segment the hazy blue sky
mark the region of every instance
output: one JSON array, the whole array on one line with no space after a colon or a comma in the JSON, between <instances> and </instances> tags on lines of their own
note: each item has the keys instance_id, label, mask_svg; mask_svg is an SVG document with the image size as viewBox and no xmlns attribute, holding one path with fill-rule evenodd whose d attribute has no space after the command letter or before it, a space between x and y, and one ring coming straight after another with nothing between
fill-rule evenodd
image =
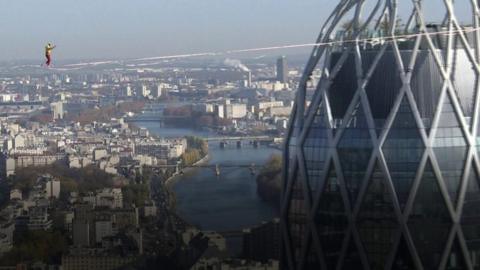
<instances>
[{"instance_id":1,"label":"hazy blue sky","mask_svg":"<svg viewBox=\"0 0 480 270\"><path fill-rule=\"evenodd\" d=\"M210 51L309 42L314 40L325 17L330 13L337 1L333 0L47 0L0 0L0 60L34 59L43 57L43 46L49 40L58 45L55 55L58 59L99 58L131 58L183 53Z\"/></svg>"}]
</instances>

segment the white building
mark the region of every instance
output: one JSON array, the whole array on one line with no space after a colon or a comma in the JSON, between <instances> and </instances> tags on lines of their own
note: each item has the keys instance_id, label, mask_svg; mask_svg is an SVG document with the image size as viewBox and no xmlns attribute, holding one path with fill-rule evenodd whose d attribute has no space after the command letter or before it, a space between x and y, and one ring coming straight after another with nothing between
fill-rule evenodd
<instances>
[{"instance_id":1,"label":"white building","mask_svg":"<svg viewBox=\"0 0 480 270\"><path fill-rule=\"evenodd\" d=\"M127 85L124 90L124 96L130 97L131 95L132 97L132 89L130 85Z\"/></svg>"},{"instance_id":2,"label":"white building","mask_svg":"<svg viewBox=\"0 0 480 270\"><path fill-rule=\"evenodd\" d=\"M148 89L146 85L142 85L141 90L141 95L144 97L148 97L150 95L150 91Z\"/></svg>"},{"instance_id":3,"label":"white building","mask_svg":"<svg viewBox=\"0 0 480 270\"><path fill-rule=\"evenodd\" d=\"M24 135L20 134L19 134L15 136L13 142L13 148L15 149L20 148L24 148L25 146L25 139Z\"/></svg>"},{"instance_id":4,"label":"white building","mask_svg":"<svg viewBox=\"0 0 480 270\"><path fill-rule=\"evenodd\" d=\"M45 186L46 198L54 198L58 199L60 196L60 182L59 180L51 179L45 182Z\"/></svg>"},{"instance_id":5,"label":"white building","mask_svg":"<svg viewBox=\"0 0 480 270\"><path fill-rule=\"evenodd\" d=\"M92 153L94 162L95 161L97 161L108 156L108 153L106 149L104 148L95 148Z\"/></svg>"},{"instance_id":6,"label":"white building","mask_svg":"<svg viewBox=\"0 0 480 270\"><path fill-rule=\"evenodd\" d=\"M59 119L63 119L64 115L63 104L63 102L58 101L60 102L56 102L49 104L51 105L51 109L53 114L53 119L55 120Z\"/></svg>"},{"instance_id":7,"label":"white building","mask_svg":"<svg viewBox=\"0 0 480 270\"><path fill-rule=\"evenodd\" d=\"M17 189L12 189L10 192L10 200L22 200L22 194L21 190Z\"/></svg>"},{"instance_id":8,"label":"white building","mask_svg":"<svg viewBox=\"0 0 480 270\"><path fill-rule=\"evenodd\" d=\"M113 225L111 220L106 220L104 221L96 221L95 224L95 242L97 243L101 243L103 238L106 237L115 235L114 234L114 230Z\"/></svg>"},{"instance_id":9,"label":"white building","mask_svg":"<svg viewBox=\"0 0 480 270\"><path fill-rule=\"evenodd\" d=\"M229 104L225 104L224 107L224 117L228 119L237 119L245 117L247 114L247 106L246 104L238 103L231 103Z\"/></svg>"},{"instance_id":10,"label":"white building","mask_svg":"<svg viewBox=\"0 0 480 270\"><path fill-rule=\"evenodd\" d=\"M96 207L97 206L104 206L110 208L123 208L123 197L122 190L119 188L106 188L99 191L97 191L95 202Z\"/></svg>"}]
</instances>

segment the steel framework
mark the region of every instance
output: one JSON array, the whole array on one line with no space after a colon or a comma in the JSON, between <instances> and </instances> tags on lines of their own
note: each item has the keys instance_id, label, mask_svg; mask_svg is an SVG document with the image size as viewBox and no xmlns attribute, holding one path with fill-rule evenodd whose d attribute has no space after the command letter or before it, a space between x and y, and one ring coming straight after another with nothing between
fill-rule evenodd
<instances>
[{"instance_id":1,"label":"steel framework","mask_svg":"<svg viewBox=\"0 0 480 270\"><path fill-rule=\"evenodd\" d=\"M281 209L282 233L282 268L290 269L480 269L479 248L473 243L480 240L480 214L475 214L480 195L478 186L480 166L477 147L480 111L480 34L480 14L477 0L425 0L404 0L398 5L397 0L341 0L322 27L300 82L285 142L283 172L283 188ZM377 72L398 78L400 88L392 92L392 101L386 117L380 124L375 116L369 84ZM416 76L418 60L426 53L439 76L438 95L433 100L432 112L429 116L418 96L426 94L412 78ZM344 73L346 65L354 67L349 75L355 90L340 118L334 104L337 76ZM435 32L426 21L427 3L436 3L435 12L444 11ZM468 7L471 17L468 28L457 19L458 4L463 9ZM305 98L314 72L321 74L309 105ZM398 24L399 8L410 11L404 25ZM471 89L461 89L461 80L473 81ZM394 64L386 69L382 64L387 54ZM468 66L469 74L458 73L459 65ZM457 55L462 52L465 61L457 64ZM338 42L338 36L339 29L343 34L343 42ZM374 54L367 62L366 53ZM366 164L363 168L349 163ZM411 46L405 49L404 42L410 42ZM468 98L462 98L462 93L467 93ZM374 91L387 91L379 87Z\"/></svg>"}]
</instances>

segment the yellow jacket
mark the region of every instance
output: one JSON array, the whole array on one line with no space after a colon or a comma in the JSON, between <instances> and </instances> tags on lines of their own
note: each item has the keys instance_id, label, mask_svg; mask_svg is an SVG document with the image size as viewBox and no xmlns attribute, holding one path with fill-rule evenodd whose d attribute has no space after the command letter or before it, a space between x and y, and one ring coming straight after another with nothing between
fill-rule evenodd
<instances>
[{"instance_id":1,"label":"yellow jacket","mask_svg":"<svg viewBox=\"0 0 480 270\"><path fill-rule=\"evenodd\" d=\"M50 55L52 50L56 47L54 46L53 46L49 44L46 46L45 47L45 51L46 55Z\"/></svg>"}]
</instances>

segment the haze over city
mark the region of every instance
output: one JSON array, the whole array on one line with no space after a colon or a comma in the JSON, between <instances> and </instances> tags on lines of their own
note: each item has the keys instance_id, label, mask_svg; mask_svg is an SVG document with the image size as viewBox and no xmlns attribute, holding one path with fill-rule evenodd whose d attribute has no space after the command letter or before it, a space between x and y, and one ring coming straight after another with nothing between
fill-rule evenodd
<instances>
[{"instance_id":1,"label":"haze over city","mask_svg":"<svg viewBox=\"0 0 480 270\"><path fill-rule=\"evenodd\" d=\"M246 0L242 1L228 0L207 0L203 1L189 0L174 1L170 0L146 0L142 1L114 0L97 1L93 0L78 1L72 0L62 0L42 1L27 0L25 1L2 1L2 8L0 12L0 23L5 26L0 29L3 40L0 44L0 60L34 60L41 57L44 43L51 42L59 45L55 56L60 60L83 59L123 59L143 57L261 47L280 45L310 43L315 39L319 27L337 3L329 0L305 0L301 1L287 0ZM436 7L427 2L426 11L435 13ZM466 8L460 8L459 13L466 16ZM400 16L407 13L406 8L401 7ZM292 51L308 52L309 48ZM366 6L373 6L371 0Z\"/></svg>"},{"instance_id":2,"label":"haze over city","mask_svg":"<svg viewBox=\"0 0 480 270\"><path fill-rule=\"evenodd\" d=\"M121 269L224 270L358 270L480 270L480 75L480 10L477 1L443 0L111 0L3 1L0 10L0 171L0 269L107 270Z\"/></svg>"}]
</instances>

